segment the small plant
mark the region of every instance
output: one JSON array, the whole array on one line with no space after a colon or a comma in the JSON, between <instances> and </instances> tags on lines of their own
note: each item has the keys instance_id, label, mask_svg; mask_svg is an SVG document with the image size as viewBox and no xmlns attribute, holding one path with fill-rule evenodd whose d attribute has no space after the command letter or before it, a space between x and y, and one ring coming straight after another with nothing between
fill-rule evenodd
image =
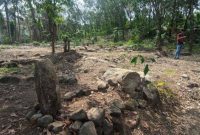
<instances>
[{"instance_id":1,"label":"small plant","mask_svg":"<svg viewBox=\"0 0 200 135\"><path fill-rule=\"evenodd\" d=\"M138 60L140 60L141 64L144 64L145 62L145 60L143 56L141 55L137 55L139 56L135 56L131 59L131 63L135 65L137 64ZM145 64L143 72L144 74L145 77L149 71L150 71L149 66L148 64ZM151 62L155 62L155 59L154 58L150 59L153 61Z\"/></svg>"}]
</instances>

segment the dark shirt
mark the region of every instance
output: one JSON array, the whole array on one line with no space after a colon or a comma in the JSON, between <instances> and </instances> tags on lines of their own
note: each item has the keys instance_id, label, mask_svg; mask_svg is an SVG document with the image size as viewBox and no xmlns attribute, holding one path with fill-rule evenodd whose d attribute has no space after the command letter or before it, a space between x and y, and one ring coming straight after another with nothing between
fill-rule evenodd
<instances>
[{"instance_id":1,"label":"dark shirt","mask_svg":"<svg viewBox=\"0 0 200 135\"><path fill-rule=\"evenodd\" d=\"M182 45L184 44L184 34L183 33L179 33L177 36L177 44Z\"/></svg>"}]
</instances>

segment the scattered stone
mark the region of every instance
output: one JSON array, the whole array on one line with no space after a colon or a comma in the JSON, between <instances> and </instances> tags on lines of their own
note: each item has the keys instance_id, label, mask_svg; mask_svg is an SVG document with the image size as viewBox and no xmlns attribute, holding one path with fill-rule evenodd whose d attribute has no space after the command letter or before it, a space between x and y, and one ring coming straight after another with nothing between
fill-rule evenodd
<instances>
[{"instance_id":1,"label":"scattered stone","mask_svg":"<svg viewBox=\"0 0 200 135\"><path fill-rule=\"evenodd\" d=\"M104 92L109 88L109 87L108 83L107 83L103 81L98 80L100 81L97 82L98 88L98 90Z\"/></svg>"},{"instance_id":2,"label":"scattered stone","mask_svg":"<svg viewBox=\"0 0 200 135\"><path fill-rule=\"evenodd\" d=\"M68 92L63 96L65 97L63 97L65 101L70 101L74 98L76 97L76 93L73 91L69 92Z\"/></svg>"},{"instance_id":3,"label":"scattered stone","mask_svg":"<svg viewBox=\"0 0 200 135\"><path fill-rule=\"evenodd\" d=\"M139 99L138 102L139 107L142 108L146 108L147 106L147 101L145 100Z\"/></svg>"},{"instance_id":4,"label":"scattered stone","mask_svg":"<svg viewBox=\"0 0 200 135\"><path fill-rule=\"evenodd\" d=\"M19 77L15 76L3 76L1 77L0 78L0 83L12 83L16 84L20 82L21 80Z\"/></svg>"},{"instance_id":5,"label":"scattered stone","mask_svg":"<svg viewBox=\"0 0 200 135\"><path fill-rule=\"evenodd\" d=\"M63 122L59 121L55 121L55 122L49 124L48 127L49 131L51 131L55 133L58 133L62 131L65 124Z\"/></svg>"},{"instance_id":6,"label":"scattered stone","mask_svg":"<svg viewBox=\"0 0 200 135\"><path fill-rule=\"evenodd\" d=\"M30 122L33 124L36 124L38 119L42 117L43 115L40 113L39 113L32 115L32 117L30 118Z\"/></svg>"},{"instance_id":7,"label":"scattered stone","mask_svg":"<svg viewBox=\"0 0 200 135\"><path fill-rule=\"evenodd\" d=\"M122 100L116 99L115 99L111 101L110 104L111 106L115 106L121 110L122 112L125 108L125 106Z\"/></svg>"},{"instance_id":8,"label":"scattered stone","mask_svg":"<svg viewBox=\"0 0 200 135\"><path fill-rule=\"evenodd\" d=\"M38 126L43 128L47 128L49 124L53 122L53 117L50 115L46 115L42 117L41 117L37 120L37 124Z\"/></svg>"},{"instance_id":9,"label":"scattered stone","mask_svg":"<svg viewBox=\"0 0 200 135\"><path fill-rule=\"evenodd\" d=\"M143 87L144 98L150 103L154 106L157 105L159 105L161 102L160 98L159 93L156 87L152 85L148 85L147 87Z\"/></svg>"},{"instance_id":10,"label":"scattered stone","mask_svg":"<svg viewBox=\"0 0 200 135\"><path fill-rule=\"evenodd\" d=\"M191 78L186 74L181 75L182 78L189 80Z\"/></svg>"},{"instance_id":11,"label":"scattered stone","mask_svg":"<svg viewBox=\"0 0 200 135\"><path fill-rule=\"evenodd\" d=\"M121 116L122 113L120 109L117 107L113 105L112 104L109 108L109 112L111 116L117 117Z\"/></svg>"},{"instance_id":12,"label":"scattered stone","mask_svg":"<svg viewBox=\"0 0 200 135\"><path fill-rule=\"evenodd\" d=\"M31 110L33 111L29 111L26 115L27 116L25 116L28 121L30 121L33 115L36 113L35 110Z\"/></svg>"},{"instance_id":13,"label":"scattered stone","mask_svg":"<svg viewBox=\"0 0 200 135\"><path fill-rule=\"evenodd\" d=\"M121 86L122 90L128 94L130 94L131 96L136 93L135 92L135 91L137 87L138 87L141 82L141 79L139 74L138 73L131 70L116 68L110 68L112 69L108 69L105 73L104 72L103 79L108 82L108 80L112 80L112 82L118 82Z\"/></svg>"},{"instance_id":14,"label":"scattered stone","mask_svg":"<svg viewBox=\"0 0 200 135\"><path fill-rule=\"evenodd\" d=\"M109 122L109 121L105 119L103 122L103 135L113 135L113 126L112 122Z\"/></svg>"},{"instance_id":15,"label":"scattered stone","mask_svg":"<svg viewBox=\"0 0 200 135\"><path fill-rule=\"evenodd\" d=\"M189 83L191 84L187 85L187 87L193 89L194 88L198 88L200 86L196 83Z\"/></svg>"},{"instance_id":16,"label":"scattered stone","mask_svg":"<svg viewBox=\"0 0 200 135\"><path fill-rule=\"evenodd\" d=\"M105 110L100 108L96 108L95 107L91 108L87 113L87 116L90 121L93 121L96 126L101 126L105 117Z\"/></svg>"},{"instance_id":17,"label":"scattered stone","mask_svg":"<svg viewBox=\"0 0 200 135\"><path fill-rule=\"evenodd\" d=\"M69 74L65 75L59 76L59 83L64 84L70 85L74 85L77 84L78 80L77 80L75 75L73 74Z\"/></svg>"},{"instance_id":18,"label":"scattered stone","mask_svg":"<svg viewBox=\"0 0 200 135\"><path fill-rule=\"evenodd\" d=\"M87 115L87 113L82 109L80 109L76 111L71 113L69 116L69 119L75 121L84 121L88 120Z\"/></svg>"},{"instance_id":19,"label":"scattered stone","mask_svg":"<svg viewBox=\"0 0 200 135\"><path fill-rule=\"evenodd\" d=\"M80 121L75 121L74 123L70 125L69 129L73 131L78 132L80 129L83 123Z\"/></svg>"},{"instance_id":20,"label":"scattered stone","mask_svg":"<svg viewBox=\"0 0 200 135\"><path fill-rule=\"evenodd\" d=\"M88 73L89 71L89 69L84 69L83 71L84 73Z\"/></svg>"},{"instance_id":21,"label":"scattered stone","mask_svg":"<svg viewBox=\"0 0 200 135\"><path fill-rule=\"evenodd\" d=\"M133 111L139 106L137 101L133 99L130 99L126 101L125 104L125 109L131 111Z\"/></svg>"},{"instance_id":22,"label":"scattered stone","mask_svg":"<svg viewBox=\"0 0 200 135\"><path fill-rule=\"evenodd\" d=\"M85 123L84 123L82 127L80 128L79 135L97 135L97 134L94 123L90 121Z\"/></svg>"},{"instance_id":23,"label":"scattered stone","mask_svg":"<svg viewBox=\"0 0 200 135\"><path fill-rule=\"evenodd\" d=\"M49 59L45 59L47 60L44 60L36 62L35 67L35 87L38 99L38 101L40 105L41 112L44 114L50 114L54 116L56 116L57 113L60 108L61 108L60 95L59 91L57 87L57 79L56 72L54 66L50 60Z\"/></svg>"},{"instance_id":24,"label":"scattered stone","mask_svg":"<svg viewBox=\"0 0 200 135\"><path fill-rule=\"evenodd\" d=\"M64 96L64 100L67 101L71 101L73 98L78 97L87 96L91 94L92 93L88 90L80 89L76 91L67 92Z\"/></svg>"}]
</instances>

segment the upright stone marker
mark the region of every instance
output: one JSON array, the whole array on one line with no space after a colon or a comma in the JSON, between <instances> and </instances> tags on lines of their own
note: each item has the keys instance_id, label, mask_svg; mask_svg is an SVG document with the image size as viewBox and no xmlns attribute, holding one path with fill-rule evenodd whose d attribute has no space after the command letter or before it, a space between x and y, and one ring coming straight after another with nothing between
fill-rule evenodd
<instances>
[{"instance_id":1,"label":"upright stone marker","mask_svg":"<svg viewBox=\"0 0 200 135\"><path fill-rule=\"evenodd\" d=\"M35 67L35 87L38 99L38 101L40 105L40 109L43 114L50 114L54 116L56 116L56 115L58 111L61 107L60 98L60 94L57 88L57 78L55 69L53 63L48 59L40 61L38 61L36 62Z\"/></svg>"}]
</instances>

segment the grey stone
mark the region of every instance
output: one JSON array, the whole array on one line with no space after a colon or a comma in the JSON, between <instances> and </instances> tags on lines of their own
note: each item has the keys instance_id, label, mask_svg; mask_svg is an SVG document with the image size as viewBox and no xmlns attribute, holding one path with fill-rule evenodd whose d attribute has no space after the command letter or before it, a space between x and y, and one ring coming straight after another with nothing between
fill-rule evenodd
<instances>
[{"instance_id":1,"label":"grey stone","mask_svg":"<svg viewBox=\"0 0 200 135\"><path fill-rule=\"evenodd\" d=\"M101 108L96 108L95 107L91 108L87 113L87 116L90 121L93 121L96 126L101 126L103 123L103 121L105 117L105 110Z\"/></svg>"},{"instance_id":2,"label":"grey stone","mask_svg":"<svg viewBox=\"0 0 200 135\"><path fill-rule=\"evenodd\" d=\"M65 97L63 97L65 101L70 101L74 98L76 97L76 92L72 91L71 92L67 92L64 96Z\"/></svg>"},{"instance_id":3,"label":"grey stone","mask_svg":"<svg viewBox=\"0 0 200 135\"><path fill-rule=\"evenodd\" d=\"M30 118L30 122L33 124L36 124L38 119L42 117L43 115L40 113L39 113L32 115L32 117Z\"/></svg>"},{"instance_id":4,"label":"grey stone","mask_svg":"<svg viewBox=\"0 0 200 135\"><path fill-rule=\"evenodd\" d=\"M116 99L115 99L111 101L110 104L111 106L115 106L121 110L122 112L125 108L125 106L122 100Z\"/></svg>"},{"instance_id":5,"label":"grey stone","mask_svg":"<svg viewBox=\"0 0 200 135\"><path fill-rule=\"evenodd\" d=\"M133 99L130 99L126 101L125 104L125 109L131 111L133 111L139 106L137 101Z\"/></svg>"},{"instance_id":6,"label":"grey stone","mask_svg":"<svg viewBox=\"0 0 200 135\"><path fill-rule=\"evenodd\" d=\"M78 80L77 80L75 75L73 74L69 74L65 75L59 76L59 83L71 85L77 84Z\"/></svg>"},{"instance_id":7,"label":"grey stone","mask_svg":"<svg viewBox=\"0 0 200 135\"><path fill-rule=\"evenodd\" d=\"M74 123L70 125L69 129L73 131L78 132L80 129L83 123L80 121L75 121Z\"/></svg>"},{"instance_id":8,"label":"grey stone","mask_svg":"<svg viewBox=\"0 0 200 135\"><path fill-rule=\"evenodd\" d=\"M159 93L156 87L150 84L151 85L146 86L148 87L143 87L144 98L150 103L155 106L156 105L162 104L161 103L161 102L160 98Z\"/></svg>"},{"instance_id":9,"label":"grey stone","mask_svg":"<svg viewBox=\"0 0 200 135\"><path fill-rule=\"evenodd\" d=\"M112 69L108 69L105 73L104 72L103 79L108 82L110 80L112 80L114 82L118 82L120 85L122 90L126 93L131 95L135 93L137 87L140 85L141 81L140 75L138 73L131 70L116 68L110 68Z\"/></svg>"},{"instance_id":10,"label":"grey stone","mask_svg":"<svg viewBox=\"0 0 200 135\"><path fill-rule=\"evenodd\" d=\"M71 113L69 116L69 119L75 121L84 121L88 120L87 115L87 113L82 109L80 109L76 111Z\"/></svg>"},{"instance_id":11,"label":"grey stone","mask_svg":"<svg viewBox=\"0 0 200 135\"><path fill-rule=\"evenodd\" d=\"M103 123L103 135L113 135L114 134L113 130L113 126L112 122L109 122L109 121L105 119Z\"/></svg>"},{"instance_id":12,"label":"grey stone","mask_svg":"<svg viewBox=\"0 0 200 135\"><path fill-rule=\"evenodd\" d=\"M43 128L47 128L49 124L53 122L53 117L50 115L46 115L42 117L37 120L37 124L38 126Z\"/></svg>"},{"instance_id":13,"label":"grey stone","mask_svg":"<svg viewBox=\"0 0 200 135\"><path fill-rule=\"evenodd\" d=\"M58 133L62 131L65 124L63 122L59 121L55 121L55 122L49 124L48 127L49 131L51 131L55 133Z\"/></svg>"},{"instance_id":14,"label":"grey stone","mask_svg":"<svg viewBox=\"0 0 200 135\"><path fill-rule=\"evenodd\" d=\"M38 103L40 104L40 109L43 114L50 114L54 116L56 116L58 112L61 107L60 97L60 93L58 88L57 85L57 80L56 71L53 64L52 63L49 59L45 59L47 60L44 60L36 62L35 67L35 87L38 99Z\"/></svg>"},{"instance_id":15,"label":"grey stone","mask_svg":"<svg viewBox=\"0 0 200 135\"><path fill-rule=\"evenodd\" d=\"M36 113L35 110L31 110L33 111L29 111L26 115L26 119L29 121L30 121L32 116Z\"/></svg>"},{"instance_id":16,"label":"grey stone","mask_svg":"<svg viewBox=\"0 0 200 135\"><path fill-rule=\"evenodd\" d=\"M100 81L97 82L98 88L98 90L101 91L105 92L109 87L108 83L107 83L103 81L98 80Z\"/></svg>"},{"instance_id":17,"label":"grey stone","mask_svg":"<svg viewBox=\"0 0 200 135\"><path fill-rule=\"evenodd\" d=\"M109 108L109 110L108 110L111 116L113 116L117 117L121 116L122 113L120 109L117 107L113 105L112 104Z\"/></svg>"},{"instance_id":18,"label":"grey stone","mask_svg":"<svg viewBox=\"0 0 200 135\"><path fill-rule=\"evenodd\" d=\"M79 135L97 135L97 134L94 123L90 121L85 123L84 123L82 127L80 128Z\"/></svg>"}]
</instances>

